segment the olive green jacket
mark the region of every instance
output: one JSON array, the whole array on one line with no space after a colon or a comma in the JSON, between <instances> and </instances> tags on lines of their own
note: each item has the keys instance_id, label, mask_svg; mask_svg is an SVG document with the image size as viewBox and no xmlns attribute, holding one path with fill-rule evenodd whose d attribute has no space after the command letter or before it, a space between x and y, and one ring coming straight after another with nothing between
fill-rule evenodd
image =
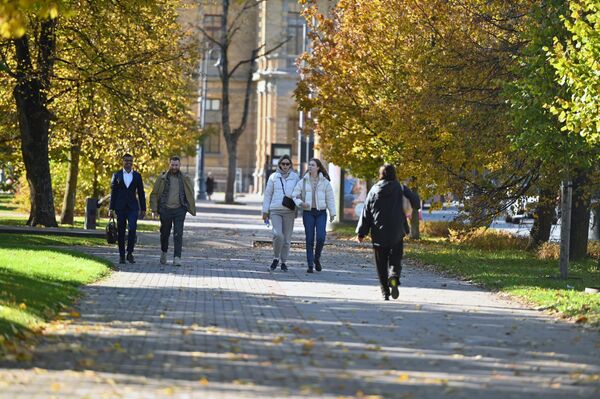
<instances>
[{"instance_id":1,"label":"olive green jacket","mask_svg":"<svg viewBox=\"0 0 600 399\"><path fill-rule=\"evenodd\" d=\"M154 184L152 191L150 195L150 208L154 213L158 213L160 205L159 201L165 188L166 182L167 171L158 176ZM194 193L193 185L191 179L187 176L180 172L180 174L183 178L184 192L188 207L187 211L192 215L196 216L196 211Z\"/></svg>"}]
</instances>

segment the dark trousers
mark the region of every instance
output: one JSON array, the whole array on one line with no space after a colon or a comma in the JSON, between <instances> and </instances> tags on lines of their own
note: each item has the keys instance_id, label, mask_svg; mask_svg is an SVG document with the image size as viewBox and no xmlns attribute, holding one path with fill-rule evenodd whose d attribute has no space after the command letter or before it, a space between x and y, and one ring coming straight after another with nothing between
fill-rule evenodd
<instances>
[{"instance_id":1,"label":"dark trousers","mask_svg":"<svg viewBox=\"0 0 600 399\"><path fill-rule=\"evenodd\" d=\"M320 260L326 237L327 210L320 210L312 209L303 211L303 222L305 230L307 262L309 267L313 267L315 259ZM316 236L316 247L315 244L315 234Z\"/></svg>"},{"instance_id":2,"label":"dark trousers","mask_svg":"<svg viewBox=\"0 0 600 399\"><path fill-rule=\"evenodd\" d=\"M391 247L373 246L374 250L375 258L379 280L382 288L387 290L389 278L393 276L399 278L401 270L401 262L403 254L403 239L398 243Z\"/></svg>"},{"instance_id":3,"label":"dark trousers","mask_svg":"<svg viewBox=\"0 0 600 399\"><path fill-rule=\"evenodd\" d=\"M118 233L118 241L119 253L121 257L125 256L125 234L127 228L128 230L127 249L127 253L133 253L136 240L136 232L139 210L135 210L130 208L120 210L116 210Z\"/></svg>"},{"instance_id":4,"label":"dark trousers","mask_svg":"<svg viewBox=\"0 0 600 399\"><path fill-rule=\"evenodd\" d=\"M175 257L181 257L183 241L183 233L184 223L187 211L185 207L175 208L165 208L160 209L160 233L161 249L163 252L167 252L168 248L171 229L173 226L174 254Z\"/></svg>"}]
</instances>

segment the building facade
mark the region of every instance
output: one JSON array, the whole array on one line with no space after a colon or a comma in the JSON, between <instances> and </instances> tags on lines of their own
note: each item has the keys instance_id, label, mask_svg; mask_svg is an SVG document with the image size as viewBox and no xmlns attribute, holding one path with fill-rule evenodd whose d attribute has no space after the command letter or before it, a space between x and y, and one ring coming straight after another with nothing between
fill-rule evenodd
<instances>
[{"instance_id":1,"label":"building facade","mask_svg":"<svg viewBox=\"0 0 600 399\"><path fill-rule=\"evenodd\" d=\"M240 29L233 38L228 56L231 68L239 61L249 57L253 49L260 48L259 56L252 75L252 90L247 127L238 142L236 184L236 191L261 193L277 158L284 154L290 154L297 166L301 155L306 162L306 155L312 156L312 138L300 131L300 116L293 95L299 76L296 63L297 58L306 48L306 24L301 12L301 7L296 0L268 0L260 2L243 12L238 20ZM227 149L221 130L221 82L216 65L221 54L209 41L205 41L204 58L200 67L207 74L201 73L197 113L199 120L203 119L206 133L203 141L205 175L210 171L217 182L217 191L224 191L227 172ZM250 64L246 64L236 71L231 80L230 89L230 109L232 128L236 128L241 119L246 85ZM205 33L217 37L221 23L222 7L215 1L197 8L196 19ZM184 164L184 170L192 175L195 173L195 161L189 158ZM234 21L240 10L232 8L228 20ZM206 97L201 87L206 83ZM204 118L200 117L204 106ZM206 36L199 31L199 35Z\"/></svg>"}]
</instances>

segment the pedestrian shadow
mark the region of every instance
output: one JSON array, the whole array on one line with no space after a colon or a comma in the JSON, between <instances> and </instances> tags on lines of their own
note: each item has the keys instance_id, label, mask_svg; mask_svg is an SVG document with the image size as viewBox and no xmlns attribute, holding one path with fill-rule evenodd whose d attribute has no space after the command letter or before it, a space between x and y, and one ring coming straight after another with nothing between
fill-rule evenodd
<instances>
[{"instance_id":1,"label":"pedestrian shadow","mask_svg":"<svg viewBox=\"0 0 600 399\"><path fill-rule=\"evenodd\" d=\"M1 360L0 367L58 371L67 370L110 375L115 391L125 395L127 387L136 386L142 377L150 385L172 380L175 389L192 389L209 397L213 395L260 397L311 396L327 397L365 395L432 397L459 391L464 397L500 397L527 395L555 398L576 395L592 397L598 386L592 375L600 373L600 362L592 346L592 340L579 334L579 330L570 325L549 323L546 318L529 317L484 307L469 313L455 306L432 304L426 306L407 303L357 301L315 296L307 298L278 294L251 293L253 281L230 279L220 288L202 287L201 278L198 286L166 287L129 287L89 286L79 305L81 317L49 328L46 336L38 343L33 360L28 364ZM578 375L576 384L554 384L574 374ZM10 385L4 392L11 394Z\"/></svg>"}]
</instances>

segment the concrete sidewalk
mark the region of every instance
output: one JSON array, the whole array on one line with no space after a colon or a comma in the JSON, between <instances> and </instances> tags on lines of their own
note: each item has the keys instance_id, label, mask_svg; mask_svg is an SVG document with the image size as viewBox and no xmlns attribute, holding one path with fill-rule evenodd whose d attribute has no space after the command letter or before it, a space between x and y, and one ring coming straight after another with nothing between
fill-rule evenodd
<instances>
[{"instance_id":1,"label":"concrete sidewalk","mask_svg":"<svg viewBox=\"0 0 600 399\"><path fill-rule=\"evenodd\" d=\"M106 279L86 288L78 309L82 317L53 323L37 346L33 362L0 361L0 398L222 398L355 397L410 398L545 398L598 397L600 393L599 333L558 321L467 284L436 275L408 263L404 267L400 300L387 302L380 300L370 247L335 245L327 247L323 258L324 272L306 275L303 249L293 249L288 273L267 271L272 256L268 248L251 248L252 239L268 236L259 215L246 212L247 208L219 210L208 203L196 218L188 218L182 268L159 265L158 233L140 235L142 245L136 252L138 264L126 265ZM116 250L106 248L88 248L87 252L116 261Z\"/></svg>"}]
</instances>

